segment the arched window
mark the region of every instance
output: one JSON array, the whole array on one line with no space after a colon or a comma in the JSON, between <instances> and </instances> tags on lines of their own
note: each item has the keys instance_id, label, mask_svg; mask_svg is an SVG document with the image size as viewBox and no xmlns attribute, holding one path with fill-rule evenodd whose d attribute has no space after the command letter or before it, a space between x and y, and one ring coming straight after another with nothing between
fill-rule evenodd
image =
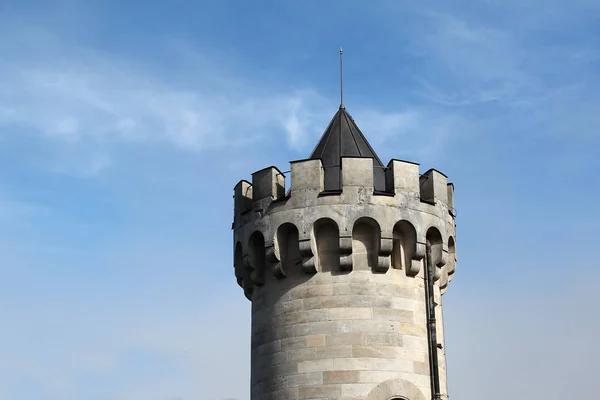
<instances>
[{"instance_id":1,"label":"arched window","mask_svg":"<svg viewBox=\"0 0 600 400\"><path fill-rule=\"evenodd\" d=\"M237 242L235 246L234 257L234 268L235 274L238 284L238 285L242 286L244 274L243 263L243 251L241 243Z\"/></svg>"},{"instance_id":2,"label":"arched window","mask_svg":"<svg viewBox=\"0 0 600 400\"><path fill-rule=\"evenodd\" d=\"M432 262L434 266L438 266L442 260L443 244L441 233L436 227L432 227L427 230L426 238L431 244L431 254Z\"/></svg>"},{"instance_id":3,"label":"arched window","mask_svg":"<svg viewBox=\"0 0 600 400\"><path fill-rule=\"evenodd\" d=\"M288 223L284 223L277 229L276 246L277 255L281 263L284 275L288 276L296 271L300 271L302 260L299 248L299 232L295 225Z\"/></svg>"},{"instance_id":4,"label":"arched window","mask_svg":"<svg viewBox=\"0 0 600 400\"><path fill-rule=\"evenodd\" d=\"M363 269L375 268L377 264L380 242L381 232L379 226L376 221L370 218L365 217L357 220L353 227L352 236L352 247L353 267L358 270Z\"/></svg>"},{"instance_id":5,"label":"arched window","mask_svg":"<svg viewBox=\"0 0 600 400\"><path fill-rule=\"evenodd\" d=\"M454 274L456 267L456 251L454 238L451 236L450 238L449 236L448 247L448 275L451 276Z\"/></svg>"},{"instance_id":6,"label":"arched window","mask_svg":"<svg viewBox=\"0 0 600 400\"><path fill-rule=\"evenodd\" d=\"M393 230L393 240L392 263L392 267L398 269L405 269L408 273L412 262L412 258L416 249L416 230L410 222L402 220L396 223Z\"/></svg>"},{"instance_id":7,"label":"arched window","mask_svg":"<svg viewBox=\"0 0 600 400\"><path fill-rule=\"evenodd\" d=\"M317 252L316 264L319 271L324 272L338 271L340 266L339 232L339 229L336 223L332 220L328 218L324 218L315 222L314 229L314 234L316 242Z\"/></svg>"},{"instance_id":8,"label":"arched window","mask_svg":"<svg viewBox=\"0 0 600 400\"><path fill-rule=\"evenodd\" d=\"M264 238L261 232L256 231L250 236L249 241L249 258L250 265L252 269L252 275L254 283L259 284L264 283L265 258L266 260L265 249L265 243Z\"/></svg>"}]
</instances>

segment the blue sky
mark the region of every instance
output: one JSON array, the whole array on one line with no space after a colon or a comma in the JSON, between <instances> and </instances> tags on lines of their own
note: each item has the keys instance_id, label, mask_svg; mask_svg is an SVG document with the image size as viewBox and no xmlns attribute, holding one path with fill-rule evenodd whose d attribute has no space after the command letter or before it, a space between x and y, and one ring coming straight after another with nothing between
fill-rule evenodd
<instances>
[{"instance_id":1,"label":"blue sky","mask_svg":"<svg viewBox=\"0 0 600 400\"><path fill-rule=\"evenodd\" d=\"M4 1L0 3L0 320L0 397L27 400L201 400L249 399L249 305L235 281L232 268L232 189L237 181L270 164L287 171L289 161L307 157L338 106L338 47L344 45L345 104L385 164L390 158L409 159L444 171L456 185L458 273L444 298L450 396L466 400L481 398L593 398L593 372L600 353L595 343L600 324L594 293L598 279L597 226L600 221L600 159L600 4L595 0L398 2L394 1L208 1Z\"/></svg>"}]
</instances>

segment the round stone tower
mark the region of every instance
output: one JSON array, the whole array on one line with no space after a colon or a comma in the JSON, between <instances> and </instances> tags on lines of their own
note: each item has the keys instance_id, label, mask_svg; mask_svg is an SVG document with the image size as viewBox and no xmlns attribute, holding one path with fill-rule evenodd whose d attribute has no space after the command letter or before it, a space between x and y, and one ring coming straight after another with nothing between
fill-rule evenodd
<instances>
[{"instance_id":1,"label":"round stone tower","mask_svg":"<svg viewBox=\"0 0 600 400\"><path fill-rule=\"evenodd\" d=\"M394 159L383 165L345 108L341 106L309 159L291 162L291 185L286 194L284 174L274 166L252 173L252 183L242 179L235 187L234 236L234 265L237 281L252 304L251 400L283 399L414 400L447 398L446 372L441 297L454 275L456 262L453 187L442 172L432 169L420 175L418 164Z\"/></svg>"}]
</instances>

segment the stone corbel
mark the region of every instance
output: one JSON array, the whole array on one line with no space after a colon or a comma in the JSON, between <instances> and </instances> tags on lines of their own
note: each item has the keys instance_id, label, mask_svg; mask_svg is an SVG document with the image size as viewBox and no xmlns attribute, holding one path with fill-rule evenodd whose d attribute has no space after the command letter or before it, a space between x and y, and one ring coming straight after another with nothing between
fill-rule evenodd
<instances>
[{"instance_id":1,"label":"stone corbel","mask_svg":"<svg viewBox=\"0 0 600 400\"><path fill-rule=\"evenodd\" d=\"M254 286L248 275L243 281L243 287L244 293L248 300L252 301L252 295L254 288Z\"/></svg>"},{"instance_id":2,"label":"stone corbel","mask_svg":"<svg viewBox=\"0 0 600 400\"><path fill-rule=\"evenodd\" d=\"M442 271L447 262L448 256L448 249L446 244L442 244L442 252L440 260L439 260L435 266L434 273L434 281L438 281L442 275Z\"/></svg>"},{"instance_id":3,"label":"stone corbel","mask_svg":"<svg viewBox=\"0 0 600 400\"><path fill-rule=\"evenodd\" d=\"M312 274L316 273L317 271L316 269L314 255L312 250L310 237L305 238L301 238L299 241L299 248L300 254L302 258L302 267L305 273Z\"/></svg>"},{"instance_id":4,"label":"stone corbel","mask_svg":"<svg viewBox=\"0 0 600 400\"><path fill-rule=\"evenodd\" d=\"M244 255L244 261L245 269L249 272L249 276L251 280L253 285L260 286L264 285L264 265L260 266L261 265L252 265L249 255Z\"/></svg>"},{"instance_id":5,"label":"stone corbel","mask_svg":"<svg viewBox=\"0 0 600 400\"><path fill-rule=\"evenodd\" d=\"M426 252L426 243L424 238L418 238L415 247L415 251L412 257L410 265L407 266L407 274L410 276L416 276L420 271L423 263L422 261L425 256Z\"/></svg>"},{"instance_id":6,"label":"stone corbel","mask_svg":"<svg viewBox=\"0 0 600 400\"><path fill-rule=\"evenodd\" d=\"M243 287L243 280L244 272L243 258L242 261L241 265L239 264L234 264L234 271L237 282L240 287Z\"/></svg>"},{"instance_id":7,"label":"stone corbel","mask_svg":"<svg viewBox=\"0 0 600 400\"><path fill-rule=\"evenodd\" d=\"M393 249L393 236L390 232L390 234L386 234L381 237L378 257L377 264L374 269L378 272L385 272L389 269L391 262L391 256Z\"/></svg>"},{"instance_id":8,"label":"stone corbel","mask_svg":"<svg viewBox=\"0 0 600 400\"><path fill-rule=\"evenodd\" d=\"M345 271L352 271L353 266L352 255L352 236L340 236L339 241L340 263L340 270Z\"/></svg>"},{"instance_id":9,"label":"stone corbel","mask_svg":"<svg viewBox=\"0 0 600 400\"><path fill-rule=\"evenodd\" d=\"M439 283L442 295L444 293L448 285L449 281L448 275L447 266L443 268L442 267L441 279L440 277Z\"/></svg>"},{"instance_id":10,"label":"stone corbel","mask_svg":"<svg viewBox=\"0 0 600 400\"><path fill-rule=\"evenodd\" d=\"M281 260L279 260L275 252L275 247L272 245L266 248L266 262L273 267L271 269L274 276L278 279L282 279L286 277L285 272L283 268L283 264Z\"/></svg>"}]
</instances>

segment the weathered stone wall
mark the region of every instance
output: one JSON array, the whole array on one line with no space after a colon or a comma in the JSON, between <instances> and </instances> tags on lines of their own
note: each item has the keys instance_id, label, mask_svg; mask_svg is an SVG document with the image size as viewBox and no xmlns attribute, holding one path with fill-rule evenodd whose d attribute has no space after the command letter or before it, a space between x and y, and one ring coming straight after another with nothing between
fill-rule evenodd
<instances>
[{"instance_id":1,"label":"weathered stone wall","mask_svg":"<svg viewBox=\"0 0 600 400\"><path fill-rule=\"evenodd\" d=\"M253 294L252 315L252 399L363 399L382 381L400 378L411 382L428 397L430 392L427 344L424 282L422 277L408 277L403 270L391 269L383 274L375 274L370 271L360 270L347 273L319 273L309 277L300 271L280 281L270 275L264 286L256 288Z\"/></svg>"},{"instance_id":2,"label":"weathered stone wall","mask_svg":"<svg viewBox=\"0 0 600 400\"><path fill-rule=\"evenodd\" d=\"M453 209L453 187L439 171L431 170L420 176L417 164L393 160L386 169L386 193L373 193L373 164L370 159L342 158L342 192L323 193L323 170L319 160L292 162L290 194L285 195L283 174L273 166L253 174L253 182L241 181L235 188L234 250L235 275L246 296L252 301L252 399L309 399L386 400L392 396L403 396L413 400L431 397L427 339L424 275L425 241L431 241L433 255L438 343L444 344L441 298L455 272L455 227ZM442 394L446 394L445 349L438 350Z\"/></svg>"}]
</instances>

